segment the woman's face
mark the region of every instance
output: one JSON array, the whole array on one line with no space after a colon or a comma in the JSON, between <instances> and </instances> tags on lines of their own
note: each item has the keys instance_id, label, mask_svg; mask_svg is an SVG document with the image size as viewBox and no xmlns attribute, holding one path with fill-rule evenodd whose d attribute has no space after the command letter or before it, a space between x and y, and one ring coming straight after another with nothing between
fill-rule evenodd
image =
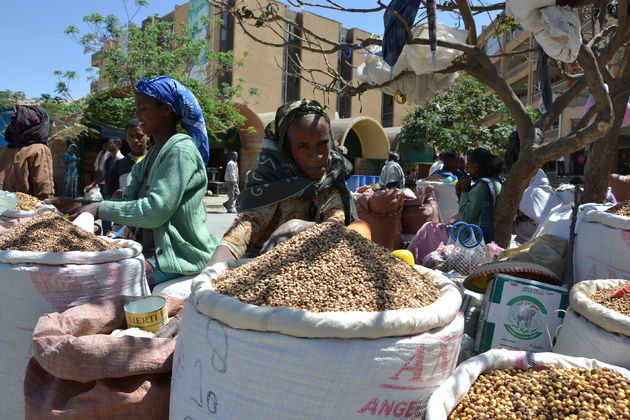
<instances>
[{"instance_id":1,"label":"woman's face","mask_svg":"<svg viewBox=\"0 0 630 420\"><path fill-rule=\"evenodd\" d=\"M143 155L146 151L148 141L149 137L145 134L140 125L139 127L129 128L126 132L126 140L132 152L135 156L139 156Z\"/></svg>"},{"instance_id":2,"label":"woman's face","mask_svg":"<svg viewBox=\"0 0 630 420\"><path fill-rule=\"evenodd\" d=\"M287 129L287 140L289 143L289 152L299 168L310 178L316 180L320 179L325 175L330 151L329 136L329 125L325 118L315 114L311 114L298 119L292 122Z\"/></svg>"},{"instance_id":3,"label":"woman's face","mask_svg":"<svg viewBox=\"0 0 630 420\"><path fill-rule=\"evenodd\" d=\"M470 156L466 164L466 172L470 175L471 179L476 180L477 180L480 176L479 164L470 159Z\"/></svg>"},{"instance_id":4,"label":"woman's face","mask_svg":"<svg viewBox=\"0 0 630 420\"><path fill-rule=\"evenodd\" d=\"M141 124L142 130L146 135L155 135L158 133L170 116L170 106L167 104L162 104L154 98L137 92L135 96L136 108L136 115Z\"/></svg>"}]
</instances>

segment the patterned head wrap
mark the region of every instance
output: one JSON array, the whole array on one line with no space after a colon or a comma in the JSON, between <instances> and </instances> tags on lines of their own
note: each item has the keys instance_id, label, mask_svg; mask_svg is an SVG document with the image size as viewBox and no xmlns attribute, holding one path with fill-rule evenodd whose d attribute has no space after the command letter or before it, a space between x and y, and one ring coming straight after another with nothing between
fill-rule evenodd
<instances>
[{"instance_id":1,"label":"patterned head wrap","mask_svg":"<svg viewBox=\"0 0 630 420\"><path fill-rule=\"evenodd\" d=\"M19 106L16 111L11 117L10 122L5 131L5 138L10 148L19 148L37 143L47 144L50 130L49 118L46 112L42 108L35 106Z\"/></svg>"},{"instance_id":2,"label":"patterned head wrap","mask_svg":"<svg viewBox=\"0 0 630 420\"><path fill-rule=\"evenodd\" d=\"M206 127L201 108L195 96L185 87L179 82L172 78L164 76L159 76L152 79L142 78L135 86L137 92L157 99L162 102L171 104L175 113L180 117L180 123L192 138L206 165L209 159L209 144Z\"/></svg>"},{"instance_id":3,"label":"patterned head wrap","mask_svg":"<svg viewBox=\"0 0 630 420\"><path fill-rule=\"evenodd\" d=\"M297 119L309 114L319 115L326 119L330 127L330 119L321 105L317 101L304 99L303 100L291 102L280 106L277 110L274 122L267 126L265 131L266 137L276 141L280 149L282 149L285 141L288 128L291 123Z\"/></svg>"}]
</instances>

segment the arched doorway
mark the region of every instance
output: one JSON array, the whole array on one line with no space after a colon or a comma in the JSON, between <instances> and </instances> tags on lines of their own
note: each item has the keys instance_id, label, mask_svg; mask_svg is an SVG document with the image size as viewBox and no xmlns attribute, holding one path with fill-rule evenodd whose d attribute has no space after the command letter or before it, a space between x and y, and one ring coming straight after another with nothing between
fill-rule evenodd
<instances>
[{"instance_id":1,"label":"arched doorway","mask_svg":"<svg viewBox=\"0 0 630 420\"><path fill-rule=\"evenodd\" d=\"M384 161L387 159L390 148L388 137L380 123L371 117L358 117L354 118L342 119L330 121L334 139L337 144L346 148L347 152L346 157L353 162L355 174L372 175L378 175L382 166Z\"/></svg>"}]
</instances>

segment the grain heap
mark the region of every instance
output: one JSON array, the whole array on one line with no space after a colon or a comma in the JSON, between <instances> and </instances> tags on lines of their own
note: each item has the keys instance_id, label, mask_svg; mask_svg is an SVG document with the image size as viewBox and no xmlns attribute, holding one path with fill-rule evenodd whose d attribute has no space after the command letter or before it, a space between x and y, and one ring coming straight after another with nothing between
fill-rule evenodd
<instances>
[{"instance_id":1,"label":"grain heap","mask_svg":"<svg viewBox=\"0 0 630 420\"><path fill-rule=\"evenodd\" d=\"M630 381L608 369L566 368L552 368L540 371L512 369L496 370L479 376L464 398L450 415L448 420L497 419L515 419L554 418L576 419L581 418L615 419L630 418L630 404L627 399L630 394Z\"/></svg>"},{"instance_id":2,"label":"grain heap","mask_svg":"<svg viewBox=\"0 0 630 420\"><path fill-rule=\"evenodd\" d=\"M620 297L614 299L613 295L623 288L628 286L630 282L626 283L626 284L610 288L602 289L589 297L597 303L622 314L630 317L630 293L627 293Z\"/></svg>"},{"instance_id":3,"label":"grain heap","mask_svg":"<svg viewBox=\"0 0 630 420\"><path fill-rule=\"evenodd\" d=\"M625 200L627 201L622 201L606 210L605 212L620 216L630 217L630 200Z\"/></svg>"},{"instance_id":4,"label":"grain heap","mask_svg":"<svg viewBox=\"0 0 630 420\"><path fill-rule=\"evenodd\" d=\"M16 210L28 211L36 209L36 204L41 201L37 198L28 194L23 193L19 192L15 192L18 202L16 206Z\"/></svg>"},{"instance_id":5,"label":"grain heap","mask_svg":"<svg viewBox=\"0 0 630 420\"><path fill-rule=\"evenodd\" d=\"M51 213L47 213L35 217L13 229L0 237L0 250L9 250L43 252L56 252L79 251L87 252L102 251L118 249L115 245L87 232L62 218Z\"/></svg>"},{"instance_id":6,"label":"grain heap","mask_svg":"<svg viewBox=\"0 0 630 420\"><path fill-rule=\"evenodd\" d=\"M282 243L271 251L242 266L226 272L213 281L213 286L217 292L250 304L261 306L283 306L315 312L364 311L377 311L424 307L434 302L439 296L438 286L430 277L421 275L408 264L390 254L388 250L335 222L329 222L317 225Z\"/></svg>"}]
</instances>

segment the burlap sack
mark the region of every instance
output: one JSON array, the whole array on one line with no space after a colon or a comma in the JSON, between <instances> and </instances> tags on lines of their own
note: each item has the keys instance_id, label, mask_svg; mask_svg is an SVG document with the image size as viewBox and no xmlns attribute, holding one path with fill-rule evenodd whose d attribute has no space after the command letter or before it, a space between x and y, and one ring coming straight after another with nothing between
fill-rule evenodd
<instances>
[{"instance_id":1,"label":"burlap sack","mask_svg":"<svg viewBox=\"0 0 630 420\"><path fill-rule=\"evenodd\" d=\"M617 201L624 201L630 199L630 175L625 176L617 174L609 174L609 185L612 189L612 192L615 197Z\"/></svg>"},{"instance_id":2,"label":"burlap sack","mask_svg":"<svg viewBox=\"0 0 630 420\"><path fill-rule=\"evenodd\" d=\"M430 191L428 194L424 194L415 199L405 199L401 217L402 228L402 232L406 234L411 234L415 235L420 228L427 222L439 222L439 217L437 201L434 198Z\"/></svg>"},{"instance_id":3,"label":"burlap sack","mask_svg":"<svg viewBox=\"0 0 630 420\"><path fill-rule=\"evenodd\" d=\"M163 338L115 337L108 335L115 329L126 328L123 304L138 298L121 296L96 303L78 306L61 313L47 314L41 317L33 333L33 341L35 356L28 365L24 385L26 419L82 419L86 420L121 419L167 419L173 354L176 339ZM177 314L185 304L186 300L166 297L169 316Z\"/></svg>"}]
</instances>

